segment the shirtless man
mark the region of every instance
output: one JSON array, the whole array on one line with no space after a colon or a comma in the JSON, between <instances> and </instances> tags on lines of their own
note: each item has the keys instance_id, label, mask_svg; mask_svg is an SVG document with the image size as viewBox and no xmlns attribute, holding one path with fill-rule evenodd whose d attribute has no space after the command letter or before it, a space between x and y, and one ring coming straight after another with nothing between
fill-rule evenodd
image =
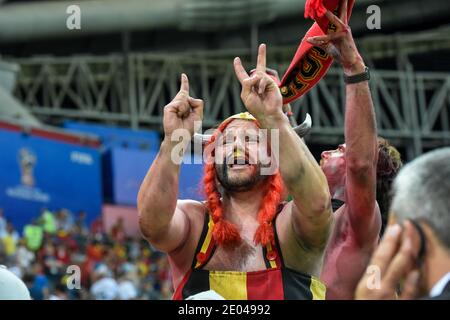
<instances>
[{"instance_id":1,"label":"shirtless man","mask_svg":"<svg viewBox=\"0 0 450 320\"><path fill-rule=\"evenodd\" d=\"M325 175L305 145L292 128L282 109L282 97L274 80L266 74L266 46L261 44L258 55L257 70L250 78L237 57L234 62L235 72L242 86L241 99L249 112L234 116L224 121L216 131L209 145L215 148L211 156L222 154L227 161L223 164L218 161L205 165L205 192L208 200L204 203L190 200L177 200L179 172L179 166L172 161L171 154L178 142L173 142L171 137L175 130L182 128L188 130L191 137L194 133L194 121L201 121L203 112L203 101L189 97L189 85L186 75L182 75L180 90L172 102L165 107L163 120L165 136L158 154L142 183L138 196L138 205L140 228L145 238L156 248L168 254L173 273L174 299L182 299L211 289L227 299L324 299L325 288L317 278L320 274L324 252L333 223L330 196ZM279 137L278 169L273 175L262 175L263 161L256 156L260 147L271 147L263 135L255 137L248 132L260 129L278 129ZM294 200L282 204L283 184ZM241 131L246 132L242 140Z\"/></svg>"},{"instance_id":2,"label":"shirtless man","mask_svg":"<svg viewBox=\"0 0 450 320\"><path fill-rule=\"evenodd\" d=\"M380 199L386 199L387 185L380 183L377 189L377 168L379 181L393 179L401 164L397 151L383 139L377 139L377 131L372 100L366 75L367 70L354 42L347 20L347 0L342 0L340 8L339 18L329 11L326 14L328 20L338 27L336 33L307 39L311 44L320 46L334 56L341 64L347 77L360 75L359 79L346 79L345 143L336 150L322 152L321 167L327 178L332 198L336 223L327 248L321 278L327 285L327 299L352 299L359 280L364 272L372 254L378 243L381 224L380 210L376 200L378 190ZM387 208L383 200L383 208ZM339 202L340 207L334 206Z\"/></svg>"}]
</instances>

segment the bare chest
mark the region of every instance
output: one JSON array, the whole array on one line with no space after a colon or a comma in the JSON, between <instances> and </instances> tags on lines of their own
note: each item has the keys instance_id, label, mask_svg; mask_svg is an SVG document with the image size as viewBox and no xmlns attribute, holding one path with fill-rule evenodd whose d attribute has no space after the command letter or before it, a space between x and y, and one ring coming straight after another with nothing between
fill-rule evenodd
<instances>
[{"instance_id":1,"label":"bare chest","mask_svg":"<svg viewBox=\"0 0 450 320\"><path fill-rule=\"evenodd\" d=\"M225 271L235 271L246 272L257 271L266 269L261 246L255 246L252 242L247 239L242 241L240 246L231 249L222 247L217 247L211 259L205 267L206 270Z\"/></svg>"},{"instance_id":2,"label":"bare chest","mask_svg":"<svg viewBox=\"0 0 450 320\"><path fill-rule=\"evenodd\" d=\"M355 288L358 282L365 270L370 259L372 250L369 248L362 248L356 243L347 219L344 215L336 216L336 223L335 228L326 251L321 277L327 285L328 291L327 296L331 298L332 295L336 295L336 297L341 298L352 297Z\"/></svg>"}]
</instances>

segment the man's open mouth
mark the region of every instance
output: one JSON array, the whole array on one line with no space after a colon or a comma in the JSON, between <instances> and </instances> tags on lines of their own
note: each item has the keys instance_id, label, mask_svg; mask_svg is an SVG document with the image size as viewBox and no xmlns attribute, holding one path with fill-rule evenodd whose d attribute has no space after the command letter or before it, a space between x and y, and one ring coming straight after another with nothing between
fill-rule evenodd
<instances>
[{"instance_id":1,"label":"man's open mouth","mask_svg":"<svg viewBox=\"0 0 450 320\"><path fill-rule=\"evenodd\" d=\"M227 166L230 168L245 168L251 166L249 159L246 157L234 157L233 159L229 159L227 162Z\"/></svg>"}]
</instances>

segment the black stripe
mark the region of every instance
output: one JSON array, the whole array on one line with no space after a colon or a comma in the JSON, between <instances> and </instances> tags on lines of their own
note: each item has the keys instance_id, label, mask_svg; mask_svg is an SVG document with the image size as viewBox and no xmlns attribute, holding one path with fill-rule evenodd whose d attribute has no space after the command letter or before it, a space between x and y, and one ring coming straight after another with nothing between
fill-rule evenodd
<instances>
[{"instance_id":1,"label":"black stripe","mask_svg":"<svg viewBox=\"0 0 450 320\"><path fill-rule=\"evenodd\" d=\"M331 199L331 203L333 212L336 212L339 208L345 204L345 202L338 199Z\"/></svg>"},{"instance_id":2,"label":"black stripe","mask_svg":"<svg viewBox=\"0 0 450 320\"><path fill-rule=\"evenodd\" d=\"M201 265L198 269L203 269L211 259L217 247L214 241L213 242L213 238L212 240L211 238L210 247L212 242L213 244L213 250L212 248L211 252L207 258Z\"/></svg>"},{"instance_id":3,"label":"black stripe","mask_svg":"<svg viewBox=\"0 0 450 320\"><path fill-rule=\"evenodd\" d=\"M209 271L205 270L200 270L196 269L198 270L193 270L188 280L182 290L182 294L183 300L195 294L206 291L210 290L209 277Z\"/></svg>"},{"instance_id":4,"label":"black stripe","mask_svg":"<svg viewBox=\"0 0 450 320\"><path fill-rule=\"evenodd\" d=\"M266 268L267 269L271 269L271 266L269 260L267 258L267 246L263 246L263 256Z\"/></svg>"},{"instance_id":5,"label":"black stripe","mask_svg":"<svg viewBox=\"0 0 450 320\"><path fill-rule=\"evenodd\" d=\"M287 268L284 268L281 270L282 274L282 279L284 295L284 300L312 300L313 296L310 289L311 281L311 277Z\"/></svg>"},{"instance_id":6,"label":"black stripe","mask_svg":"<svg viewBox=\"0 0 450 320\"><path fill-rule=\"evenodd\" d=\"M208 210L206 210L205 215L204 224L202 232L194 255L192 264L191 269L195 269L195 266L197 262L196 256L201 250L201 248L206 238L208 232L208 228L209 218Z\"/></svg>"},{"instance_id":7,"label":"black stripe","mask_svg":"<svg viewBox=\"0 0 450 320\"><path fill-rule=\"evenodd\" d=\"M275 246L280 258L281 264L282 265L278 267L284 268L285 266L283 257L280 244L279 243L276 226L276 220L279 215L279 214L284 207L285 203L281 203L278 208L277 211L276 215L273 221L274 234Z\"/></svg>"}]
</instances>

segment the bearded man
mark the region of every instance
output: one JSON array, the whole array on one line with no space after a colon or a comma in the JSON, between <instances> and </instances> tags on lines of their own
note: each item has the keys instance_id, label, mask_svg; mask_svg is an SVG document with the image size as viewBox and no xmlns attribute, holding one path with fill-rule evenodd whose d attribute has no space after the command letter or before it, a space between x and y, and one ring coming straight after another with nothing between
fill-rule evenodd
<instances>
[{"instance_id":1,"label":"bearded man","mask_svg":"<svg viewBox=\"0 0 450 320\"><path fill-rule=\"evenodd\" d=\"M282 109L282 97L276 82L266 72L266 45L260 45L256 71L250 77L243 67L239 58L235 59L234 66L237 77L242 85L241 99L248 112L230 117L221 124L212 136L206 149L210 149L205 167L204 184L206 201L177 200L180 166L173 159L179 141L171 136L179 129L187 129L191 138L194 134L194 121L201 121L203 113L203 101L190 97L187 75L182 75L180 92L164 109L164 138L159 152L142 183L138 197L138 206L140 227L143 235L153 246L169 255L175 290L174 299L184 299L202 292L213 291L226 299L325 299L325 287L319 280L325 249L333 223L330 195L325 175L301 139L293 129ZM294 200L286 203L282 201L288 192ZM260 129L268 129L269 135L260 134Z\"/></svg>"}]
</instances>

